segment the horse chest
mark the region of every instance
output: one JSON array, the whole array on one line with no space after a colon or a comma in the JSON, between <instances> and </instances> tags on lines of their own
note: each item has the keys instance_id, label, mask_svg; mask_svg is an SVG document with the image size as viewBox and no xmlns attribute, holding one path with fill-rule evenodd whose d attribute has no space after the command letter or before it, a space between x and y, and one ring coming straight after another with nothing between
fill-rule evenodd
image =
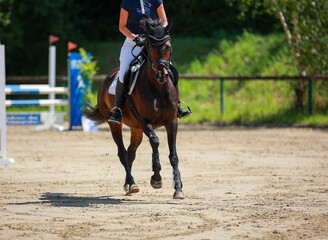
<instances>
[{"instance_id":1,"label":"horse chest","mask_svg":"<svg viewBox=\"0 0 328 240\"><path fill-rule=\"evenodd\" d=\"M161 104L159 100L158 99L154 99L153 102L152 107L155 112L157 112L161 111Z\"/></svg>"}]
</instances>

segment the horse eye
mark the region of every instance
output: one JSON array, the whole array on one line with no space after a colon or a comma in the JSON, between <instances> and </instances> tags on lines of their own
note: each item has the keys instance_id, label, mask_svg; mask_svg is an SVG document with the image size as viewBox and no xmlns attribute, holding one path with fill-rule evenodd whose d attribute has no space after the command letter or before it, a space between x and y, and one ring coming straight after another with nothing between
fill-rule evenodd
<instances>
[{"instance_id":1,"label":"horse eye","mask_svg":"<svg viewBox=\"0 0 328 240\"><path fill-rule=\"evenodd\" d=\"M170 46L166 45L165 45L162 50L163 54L164 53L170 50Z\"/></svg>"}]
</instances>

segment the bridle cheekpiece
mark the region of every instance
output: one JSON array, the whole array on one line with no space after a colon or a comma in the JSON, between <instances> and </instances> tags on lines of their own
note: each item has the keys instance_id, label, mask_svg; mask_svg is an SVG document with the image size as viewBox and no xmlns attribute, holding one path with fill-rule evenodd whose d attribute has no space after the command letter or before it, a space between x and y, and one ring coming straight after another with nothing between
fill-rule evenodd
<instances>
[{"instance_id":1,"label":"bridle cheekpiece","mask_svg":"<svg viewBox=\"0 0 328 240\"><path fill-rule=\"evenodd\" d=\"M167 26L168 27L163 28L162 26L162 22L160 20L160 25L153 27L147 21L146 24L147 33L146 38L146 45L147 51L148 57L147 55L148 60L150 63L153 70L156 71L156 66L162 65L166 70L169 70L171 61L171 58L172 48L170 48L170 56L168 60L164 60L160 58L159 60L153 62L150 57L149 54L151 46L159 46L164 44L171 39L169 33L170 28L171 30L172 24L172 23Z\"/></svg>"}]
</instances>

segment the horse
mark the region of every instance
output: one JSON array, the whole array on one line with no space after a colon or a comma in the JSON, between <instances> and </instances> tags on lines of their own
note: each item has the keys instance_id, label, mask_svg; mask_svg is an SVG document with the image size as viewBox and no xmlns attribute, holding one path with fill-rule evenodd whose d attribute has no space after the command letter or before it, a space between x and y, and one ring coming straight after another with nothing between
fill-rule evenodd
<instances>
[{"instance_id":1,"label":"horse","mask_svg":"<svg viewBox=\"0 0 328 240\"><path fill-rule=\"evenodd\" d=\"M183 185L181 179L179 168L179 159L177 154L176 143L178 127L177 115L178 97L177 92L172 81L172 76L169 72L170 62L172 50L170 37L169 33L173 23L169 23L166 27L162 27L162 21L149 19L145 22L146 36L144 51L146 61L140 68L138 77L133 91L130 96L135 107L138 117L135 117L131 111L126 101L125 102L122 109L123 115L121 124L108 122L107 119L109 114L115 105L115 97L107 92L113 80L117 77L119 71L118 67L108 74L102 83L98 92L97 103L97 107L87 106L83 109L84 115L98 124L107 121L112 135L118 149L118 156L120 161L124 167L126 174L124 188L127 195L139 192L138 188L131 173L132 166L136 156L137 147L142 143L143 133L148 137L152 150L152 169L154 174L151 177L150 183L153 188L158 189L162 187L162 178L160 174L161 168L158 149L160 144L159 139L154 130L163 126L166 128L169 150L169 157L170 163L173 169L173 183L175 191L173 195L173 199L184 199L184 194L182 190ZM124 145L122 137L122 123L129 127L131 133L130 144L127 150ZM154 36L154 32L160 28L161 36Z\"/></svg>"}]
</instances>

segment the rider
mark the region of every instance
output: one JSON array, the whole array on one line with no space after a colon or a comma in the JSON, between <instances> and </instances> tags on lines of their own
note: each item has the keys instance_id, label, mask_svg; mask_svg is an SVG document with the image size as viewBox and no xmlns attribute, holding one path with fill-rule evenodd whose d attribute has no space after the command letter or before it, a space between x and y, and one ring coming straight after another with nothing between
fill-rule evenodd
<instances>
[{"instance_id":1,"label":"rider","mask_svg":"<svg viewBox=\"0 0 328 240\"><path fill-rule=\"evenodd\" d=\"M121 110L125 100L124 86L123 82L125 74L135 56L136 56L141 52L145 42L145 39L141 38L140 35L144 35L145 31L141 25L140 27L140 21L145 18L150 18L154 19L157 17L163 20L163 27L168 26L166 15L164 8L163 1L161 0L122 0L119 22L119 30L126 38L126 39L121 49L120 58L120 67L119 80L117 83L115 93L115 103L114 112L109 113L108 122L120 123L122 118L122 110ZM191 111L184 110L179 104L177 109L179 118L184 118L190 115ZM179 96L177 84L176 82L176 87L178 95ZM133 56L132 53L132 48L133 50Z\"/></svg>"}]
</instances>

